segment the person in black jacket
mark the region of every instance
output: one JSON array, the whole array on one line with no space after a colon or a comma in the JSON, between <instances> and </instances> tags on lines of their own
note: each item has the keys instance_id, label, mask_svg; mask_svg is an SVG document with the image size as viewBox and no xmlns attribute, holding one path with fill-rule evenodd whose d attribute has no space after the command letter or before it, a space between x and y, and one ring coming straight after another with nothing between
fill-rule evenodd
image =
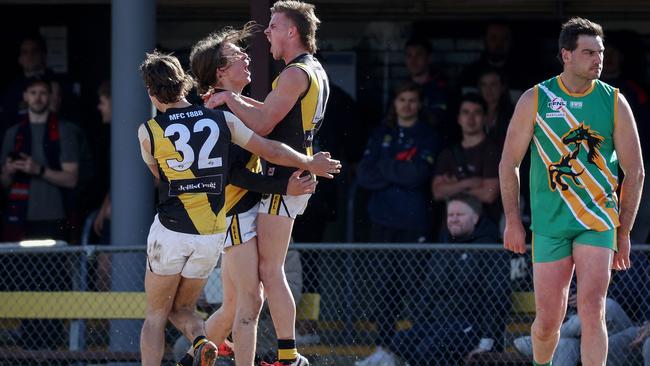
<instances>
[{"instance_id":1,"label":"person in black jacket","mask_svg":"<svg viewBox=\"0 0 650 366\"><path fill-rule=\"evenodd\" d=\"M421 287L421 297L414 320L414 328L397 333L391 345L392 351L413 365L435 364L440 365L454 365L476 353L502 348L501 340L505 329L507 315L510 310L510 267L507 254L498 251L453 249L436 251L426 267L428 271ZM498 231L494 224L481 218L482 208L480 201L468 193L461 193L451 197L447 202L448 243L461 244L482 244L499 242Z\"/></svg>"},{"instance_id":2,"label":"person in black jacket","mask_svg":"<svg viewBox=\"0 0 650 366\"><path fill-rule=\"evenodd\" d=\"M412 82L406 82L396 89L393 105L385 125L377 128L370 137L364 156L358 167L357 178L359 185L371 191L368 212L371 223L370 241L378 243L421 243L430 239L430 198L428 183L432 176L435 158L440 145L439 138L432 126L420 118L422 103L421 87ZM369 252L368 260L364 265L370 270L368 274L372 289L367 306L370 314L378 322L377 349L370 357L357 363L359 365L370 365L373 360L386 357L385 348L394 331L394 324L402 308L411 308L417 276L412 271L417 270L420 259L417 252L400 251ZM397 292L404 296L393 296Z\"/></svg>"},{"instance_id":3,"label":"person in black jacket","mask_svg":"<svg viewBox=\"0 0 650 366\"><path fill-rule=\"evenodd\" d=\"M430 196L428 190L428 184L433 174L434 160L440 148L439 137L436 132L428 123L421 121L419 113L422 107L421 88L413 82L406 82L396 89L393 105L385 124L377 128L370 137L364 156L358 167L357 178L359 185L371 191L371 196L368 208L368 212L372 226L370 237L371 242L423 242L428 239L430 226L429 213Z\"/></svg>"}]
</instances>

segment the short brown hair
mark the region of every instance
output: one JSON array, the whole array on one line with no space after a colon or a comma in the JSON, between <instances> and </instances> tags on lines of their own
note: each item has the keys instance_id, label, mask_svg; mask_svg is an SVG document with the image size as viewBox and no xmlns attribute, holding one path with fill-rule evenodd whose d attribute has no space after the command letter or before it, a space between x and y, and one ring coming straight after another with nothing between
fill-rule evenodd
<instances>
[{"instance_id":1,"label":"short brown hair","mask_svg":"<svg viewBox=\"0 0 650 366\"><path fill-rule=\"evenodd\" d=\"M417 94L421 105L423 102L423 93L422 89L420 85L410 80L401 83L396 86L393 90L393 98L387 115L384 121L384 125L391 127L397 127L397 112L394 106L394 102L401 93L408 92L413 92ZM420 114L419 119L426 118L426 117Z\"/></svg>"},{"instance_id":2,"label":"short brown hair","mask_svg":"<svg viewBox=\"0 0 650 366\"><path fill-rule=\"evenodd\" d=\"M27 78L24 85L23 92L27 91L30 88L35 85L41 84L41 85L45 86L48 91L48 93L52 93L52 86L53 80L50 78L46 76L33 76Z\"/></svg>"},{"instance_id":3,"label":"short brown hair","mask_svg":"<svg viewBox=\"0 0 650 366\"><path fill-rule=\"evenodd\" d=\"M240 30L229 27L224 28L220 31L212 33L200 40L192 47L189 58L191 71L196 81L198 91L201 95L207 92L219 81L217 79L216 70L226 66L230 60L223 54L223 46L227 43L238 44L244 41L252 35L259 27L255 22L248 22Z\"/></svg>"},{"instance_id":4,"label":"short brown hair","mask_svg":"<svg viewBox=\"0 0 650 366\"><path fill-rule=\"evenodd\" d=\"M315 16L315 6L301 1L291 0L282 0L275 3L271 8L271 14L278 13L282 13L288 17L293 22L297 29L303 44L309 53L313 54L317 52L316 35L316 31L321 21Z\"/></svg>"},{"instance_id":5,"label":"short brown hair","mask_svg":"<svg viewBox=\"0 0 650 366\"><path fill-rule=\"evenodd\" d=\"M170 54L164 54L155 50L151 53L147 53L145 59L139 68L145 85L148 89L149 94L156 97L162 103L167 104L177 102L188 94L194 85L192 78L186 74L177 58Z\"/></svg>"},{"instance_id":6,"label":"short brown hair","mask_svg":"<svg viewBox=\"0 0 650 366\"><path fill-rule=\"evenodd\" d=\"M562 25L562 26L558 41L558 59L563 65L562 55L561 50L565 49L569 51L574 51L577 47L577 41L580 35L595 36L600 36L604 41L604 34L601 25L584 18L577 17L573 17Z\"/></svg>"},{"instance_id":7,"label":"short brown hair","mask_svg":"<svg viewBox=\"0 0 650 366\"><path fill-rule=\"evenodd\" d=\"M460 192L453 195L447 199L447 207L451 201L457 201L462 202L469 206L477 215L481 217L483 208L482 204L479 199L472 195L468 193L464 192Z\"/></svg>"}]
</instances>

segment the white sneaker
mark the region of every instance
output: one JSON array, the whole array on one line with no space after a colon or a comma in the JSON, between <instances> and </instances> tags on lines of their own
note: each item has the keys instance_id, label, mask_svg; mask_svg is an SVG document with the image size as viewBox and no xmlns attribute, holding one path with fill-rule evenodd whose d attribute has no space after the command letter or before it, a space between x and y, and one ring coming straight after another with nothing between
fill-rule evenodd
<instances>
[{"instance_id":1,"label":"white sneaker","mask_svg":"<svg viewBox=\"0 0 650 366\"><path fill-rule=\"evenodd\" d=\"M532 341L530 336L525 336L517 338L513 341L515 347L519 353L520 353L525 356L532 356L533 354L532 345Z\"/></svg>"},{"instance_id":2,"label":"white sneaker","mask_svg":"<svg viewBox=\"0 0 650 366\"><path fill-rule=\"evenodd\" d=\"M397 364L395 357L389 352L385 350L381 347L377 347L377 349L370 355L364 359L359 361L355 361L355 366L396 366Z\"/></svg>"}]
</instances>

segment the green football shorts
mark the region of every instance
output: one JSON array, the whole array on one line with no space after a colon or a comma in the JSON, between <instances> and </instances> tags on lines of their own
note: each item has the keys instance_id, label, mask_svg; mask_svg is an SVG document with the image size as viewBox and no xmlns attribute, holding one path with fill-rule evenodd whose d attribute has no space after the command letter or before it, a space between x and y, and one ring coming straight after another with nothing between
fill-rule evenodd
<instances>
[{"instance_id":1,"label":"green football shorts","mask_svg":"<svg viewBox=\"0 0 650 366\"><path fill-rule=\"evenodd\" d=\"M590 230L586 230L579 232L575 235L564 237L550 237L535 233L533 233L532 248L533 262L553 262L567 257L572 255L573 248L574 244L580 244L608 248L617 251L616 234L616 229L601 232Z\"/></svg>"}]
</instances>

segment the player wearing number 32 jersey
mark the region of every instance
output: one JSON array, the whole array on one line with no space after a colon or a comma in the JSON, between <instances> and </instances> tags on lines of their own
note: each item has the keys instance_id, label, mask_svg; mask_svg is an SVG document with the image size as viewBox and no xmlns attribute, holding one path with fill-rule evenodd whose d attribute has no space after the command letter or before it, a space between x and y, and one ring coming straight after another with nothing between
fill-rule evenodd
<instances>
[{"instance_id":1,"label":"player wearing number 32 jersey","mask_svg":"<svg viewBox=\"0 0 650 366\"><path fill-rule=\"evenodd\" d=\"M147 243L147 271L145 277L145 291L147 295L147 310L141 336L142 365L160 365L164 348L164 327L168 320L179 327L188 339L194 339L194 365L214 365L217 347L206 339L203 320L194 313L194 308L208 276L215 266L224 245L226 226L224 203L224 188L227 184L228 151L232 142L274 163L308 170L323 177L339 171L340 162L330 159L325 152L311 157L297 152L284 144L259 137L231 113L212 110L190 104L185 98L192 85L191 79L182 69L176 57L155 52L148 54L140 69L152 103L162 113L139 127L138 134L143 159L154 176L160 180L158 212L151 227Z\"/></svg>"}]
</instances>

